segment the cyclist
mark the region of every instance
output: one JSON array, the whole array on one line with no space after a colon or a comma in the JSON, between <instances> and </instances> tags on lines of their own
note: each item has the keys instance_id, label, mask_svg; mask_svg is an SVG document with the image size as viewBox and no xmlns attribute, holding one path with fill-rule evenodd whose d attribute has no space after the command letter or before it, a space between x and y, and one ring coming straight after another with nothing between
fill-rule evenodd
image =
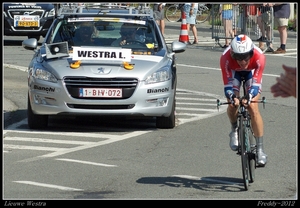
<instances>
[{"instance_id":1,"label":"cyclist","mask_svg":"<svg viewBox=\"0 0 300 208\"><path fill-rule=\"evenodd\" d=\"M251 118L251 123L255 138L256 139L258 163L259 166L264 166L267 161L267 156L264 152L263 147L263 121L258 107L258 103L250 103L251 100L258 100L261 92L262 76L265 67L266 57L258 47L254 45L251 39L247 36L243 34L240 34L231 41L230 46L225 49L220 59L220 64L224 86L224 91L227 98L232 104L228 105L227 114L231 123L230 143L229 144L233 151L237 151L238 147L237 119L239 100L238 98L240 94L241 78L244 76L247 90L247 98L242 101L248 108Z\"/></svg>"}]
</instances>

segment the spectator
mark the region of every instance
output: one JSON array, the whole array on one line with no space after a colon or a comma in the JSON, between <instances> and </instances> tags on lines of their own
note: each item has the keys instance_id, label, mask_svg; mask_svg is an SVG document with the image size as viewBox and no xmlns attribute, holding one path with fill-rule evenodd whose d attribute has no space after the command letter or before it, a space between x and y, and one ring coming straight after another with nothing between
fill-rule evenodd
<instances>
[{"instance_id":1,"label":"spectator","mask_svg":"<svg viewBox=\"0 0 300 208\"><path fill-rule=\"evenodd\" d=\"M194 38L194 39L193 43L188 42L188 44L198 44L198 40L196 24L196 18L198 7L198 3L185 3L183 12L185 12L187 27L187 31L189 32L190 28L193 34Z\"/></svg>"},{"instance_id":2,"label":"spectator","mask_svg":"<svg viewBox=\"0 0 300 208\"><path fill-rule=\"evenodd\" d=\"M260 13L258 9L258 4L245 4L246 14L245 14L247 19L248 17L248 22L252 25L252 29L256 35L259 35L259 29L260 29L258 24L257 21L257 17Z\"/></svg>"},{"instance_id":3,"label":"spectator","mask_svg":"<svg viewBox=\"0 0 300 208\"><path fill-rule=\"evenodd\" d=\"M222 15L222 23L224 27L225 37L225 45L221 48L226 48L229 46L230 42L230 40L234 37L233 24L233 5L231 4L221 4L220 8L220 12Z\"/></svg>"},{"instance_id":4,"label":"spectator","mask_svg":"<svg viewBox=\"0 0 300 208\"><path fill-rule=\"evenodd\" d=\"M270 89L273 94L274 97L279 97L279 96L284 98L292 96L296 98L297 98L296 91L297 87L296 86L296 67L289 67L285 65L282 65L283 69L285 70L285 74L282 73L280 77L276 78L276 84L272 85Z\"/></svg>"},{"instance_id":5,"label":"spectator","mask_svg":"<svg viewBox=\"0 0 300 208\"><path fill-rule=\"evenodd\" d=\"M274 26L277 27L278 32L279 30L280 38L280 42L281 44L279 48L275 51L272 53L279 54L286 53L287 32L288 22L290 14L290 4L276 4L270 3L267 5L272 6L273 6L274 14Z\"/></svg>"},{"instance_id":6,"label":"spectator","mask_svg":"<svg viewBox=\"0 0 300 208\"><path fill-rule=\"evenodd\" d=\"M264 50L264 43L267 42L267 50L264 52L274 52L274 49L272 48L271 37L271 9L266 2L259 7L260 13L258 17L257 18L257 24L258 24L262 35L261 36L257 41L261 41L259 43L259 48L262 50Z\"/></svg>"},{"instance_id":7,"label":"spectator","mask_svg":"<svg viewBox=\"0 0 300 208\"><path fill-rule=\"evenodd\" d=\"M157 23L160 27L160 29L162 33L163 36L164 34L165 26L164 15L165 17L164 12L164 8L166 3L155 3L153 6L153 11L155 15L155 18Z\"/></svg>"}]
</instances>

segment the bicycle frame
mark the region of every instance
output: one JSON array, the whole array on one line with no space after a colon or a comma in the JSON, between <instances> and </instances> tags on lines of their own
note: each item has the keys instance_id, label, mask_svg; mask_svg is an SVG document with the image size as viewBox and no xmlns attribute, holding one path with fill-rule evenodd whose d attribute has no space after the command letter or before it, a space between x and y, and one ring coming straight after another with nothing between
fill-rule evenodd
<instances>
[{"instance_id":1,"label":"bicycle frame","mask_svg":"<svg viewBox=\"0 0 300 208\"><path fill-rule=\"evenodd\" d=\"M251 126L251 120L250 116L246 107L242 105L239 106L238 119L238 153L241 157L242 166L243 180L245 189L248 190L249 182L251 183L254 182L254 170L256 165L255 156L253 158L253 154L251 151L250 143L249 134L252 133ZM250 160L251 160L254 159L252 166L250 164ZM242 100L241 98L240 103Z\"/></svg>"},{"instance_id":2,"label":"bicycle frame","mask_svg":"<svg viewBox=\"0 0 300 208\"><path fill-rule=\"evenodd\" d=\"M241 156L243 179L245 190L248 190L249 186L249 183L253 183L255 178L256 158L256 146L254 146L255 142L251 125L251 117L246 107L243 105L242 100L245 99L246 93L245 79L242 79L243 95L242 97L239 97L240 104L238 107L238 150L237 154ZM257 101L251 101L251 103L263 103L263 107L265 107L265 96L261 100ZM217 101L217 107L219 110L219 106L225 104L232 104L229 102L221 103L219 99Z\"/></svg>"}]
</instances>

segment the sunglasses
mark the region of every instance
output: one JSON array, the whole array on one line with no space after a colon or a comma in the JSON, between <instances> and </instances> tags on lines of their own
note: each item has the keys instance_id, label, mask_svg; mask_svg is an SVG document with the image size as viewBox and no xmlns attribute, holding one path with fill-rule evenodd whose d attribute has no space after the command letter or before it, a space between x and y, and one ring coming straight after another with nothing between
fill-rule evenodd
<instances>
[{"instance_id":1,"label":"sunglasses","mask_svg":"<svg viewBox=\"0 0 300 208\"><path fill-rule=\"evenodd\" d=\"M244 61L242 60L247 61L253 56L253 51L249 52L251 53L241 54L236 54L236 53L232 55L232 58L238 61Z\"/></svg>"}]
</instances>

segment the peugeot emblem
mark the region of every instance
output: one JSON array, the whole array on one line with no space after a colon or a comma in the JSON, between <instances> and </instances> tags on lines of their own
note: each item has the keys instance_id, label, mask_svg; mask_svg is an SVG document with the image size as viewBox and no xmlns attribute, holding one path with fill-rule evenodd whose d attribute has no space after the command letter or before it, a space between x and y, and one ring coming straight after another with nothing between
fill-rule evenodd
<instances>
[{"instance_id":1,"label":"peugeot emblem","mask_svg":"<svg viewBox=\"0 0 300 208\"><path fill-rule=\"evenodd\" d=\"M102 73L103 75L104 71L104 69L105 68L102 67L98 68L98 73Z\"/></svg>"}]
</instances>

